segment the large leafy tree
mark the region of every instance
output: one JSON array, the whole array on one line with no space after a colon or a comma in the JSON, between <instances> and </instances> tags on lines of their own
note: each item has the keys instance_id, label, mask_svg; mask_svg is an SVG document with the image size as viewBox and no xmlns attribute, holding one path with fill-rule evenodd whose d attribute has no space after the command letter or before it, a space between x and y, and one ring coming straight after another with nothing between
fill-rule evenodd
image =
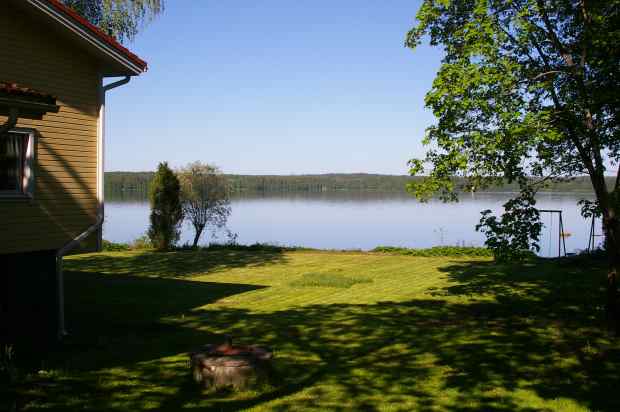
<instances>
[{"instance_id":1,"label":"large leafy tree","mask_svg":"<svg viewBox=\"0 0 620 412\"><path fill-rule=\"evenodd\" d=\"M133 40L142 24L148 22L163 10L164 4L164 0L60 0L66 5L74 9L93 24L99 27L105 32L121 41L128 40Z\"/></svg>"},{"instance_id":2,"label":"large leafy tree","mask_svg":"<svg viewBox=\"0 0 620 412\"><path fill-rule=\"evenodd\" d=\"M214 231L224 227L231 212L229 193L229 185L227 179L217 167L202 163L198 161L189 164L177 172L181 187L182 206L185 218L194 227L195 233L192 247L196 247L205 228L210 228Z\"/></svg>"},{"instance_id":3,"label":"large leafy tree","mask_svg":"<svg viewBox=\"0 0 620 412\"><path fill-rule=\"evenodd\" d=\"M464 176L471 190L508 180L520 182L526 192L545 182L584 174L589 176L596 198L597 208L603 219L610 264L607 279L607 310L619 327L620 323L617 284L620 256L619 200L620 196L620 138L618 124L618 106L620 95L620 0L424 0L417 14L417 25L408 33L406 44L413 49L425 39L444 50L442 64L425 101L437 118L436 124L428 128L425 141L430 147L425 158L411 160L411 174L429 173L424 182L411 187L418 197L426 198L437 192L445 199L456 199L453 176ZM605 174L617 176L613 188L606 185Z\"/></svg>"}]
</instances>

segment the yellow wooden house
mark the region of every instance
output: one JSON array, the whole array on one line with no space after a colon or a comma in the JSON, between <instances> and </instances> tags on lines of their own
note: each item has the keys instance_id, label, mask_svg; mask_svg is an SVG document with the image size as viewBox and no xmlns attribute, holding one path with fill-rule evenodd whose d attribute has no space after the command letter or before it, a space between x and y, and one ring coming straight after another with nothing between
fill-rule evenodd
<instances>
[{"instance_id":1,"label":"yellow wooden house","mask_svg":"<svg viewBox=\"0 0 620 412\"><path fill-rule=\"evenodd\" d=\"M11 339L63 335L65 331L62 256L79 248L100 249L104 214L103 169L105 97L109 90L127 83L131 77L143 73L147 67L145 62L57 0L0 0L0 337Z\"/></svg>"}]
</instances>

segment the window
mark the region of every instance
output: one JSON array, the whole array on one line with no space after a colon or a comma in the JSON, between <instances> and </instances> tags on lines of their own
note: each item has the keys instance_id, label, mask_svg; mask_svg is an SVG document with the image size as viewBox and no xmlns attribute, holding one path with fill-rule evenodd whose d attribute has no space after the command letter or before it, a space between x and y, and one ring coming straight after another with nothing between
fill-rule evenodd
<instances>
[{"instance_id":1,"label":"window","mask_svg":"<svg viewBox=\"0 0 620 412\"><path fill-rule=\"evenodd\" d=\"M31 197L33 192L33 170L34 144L34 133L31 131L12 131L0 137L0 197L12 197L27 196Z\"/></svg>"}]
</instances>

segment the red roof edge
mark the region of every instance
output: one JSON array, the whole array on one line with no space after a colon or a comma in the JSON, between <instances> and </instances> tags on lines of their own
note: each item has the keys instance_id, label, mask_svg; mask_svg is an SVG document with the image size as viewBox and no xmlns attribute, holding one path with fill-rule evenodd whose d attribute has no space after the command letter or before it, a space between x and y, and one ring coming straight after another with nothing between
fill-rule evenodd
<instances>
[{"instance_id":1,"label":"red roof edge","mask_svg":"<svg viewBox=\"0 0 620 412\"><path fill-rule=\"evenodd\" d=\"M56 104L56 97L52 95L38 91L36 90L16 83L5 81L0 80L0 95L4 94L23 97L30 98L49 104Z\"/></svg>"},{"instance_id":2,"label":"red roof edge","mask_svg":"<svg viewBox=\"0 0 620 412\"><path fill-rule=\"evenodd\" d=\"M115 38L106 34L100 29L92 24L71 8L65 5L58 0L45 0L48 4L56 10L72 20L86 30L108 45L113 48L139 67L143 71L147 71L147 62L143 60L126 48L121 45Z\"/></svg>"}]
</instances>

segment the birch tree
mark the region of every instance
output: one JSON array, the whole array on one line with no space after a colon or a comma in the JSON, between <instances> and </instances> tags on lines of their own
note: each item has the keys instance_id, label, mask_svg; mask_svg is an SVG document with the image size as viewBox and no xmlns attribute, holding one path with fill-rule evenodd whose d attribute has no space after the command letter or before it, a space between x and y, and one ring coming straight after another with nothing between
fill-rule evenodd
<instances>
[{"instance_id":1,"label":"birch tree","mask_svg":"<svg viewBox=\"0 0 620 412\"><path fill-rule=\"evenodd\" d=\"M72 8L90 22L101 29L106 33L122 42L126 40L133 40L137 34L142 25L149 22L156 16L162 12L164 8L164 0L60 0L66 5Z\"/></svg>"},{"instance_id":2,"label":"birch tree","mask_svg":"<svg viewBox=\"0 0 620 412\"><path fill-rule=\"evenodd\" d=\"M225 226L231 211L228 182L226 178L217 167L199 162L195 162L188 165L177 172L182 188L182 205L185 218L194 228L193 247L196 247L205 229L210 228L215 231Z\"/></svg>"}]
</instances>

